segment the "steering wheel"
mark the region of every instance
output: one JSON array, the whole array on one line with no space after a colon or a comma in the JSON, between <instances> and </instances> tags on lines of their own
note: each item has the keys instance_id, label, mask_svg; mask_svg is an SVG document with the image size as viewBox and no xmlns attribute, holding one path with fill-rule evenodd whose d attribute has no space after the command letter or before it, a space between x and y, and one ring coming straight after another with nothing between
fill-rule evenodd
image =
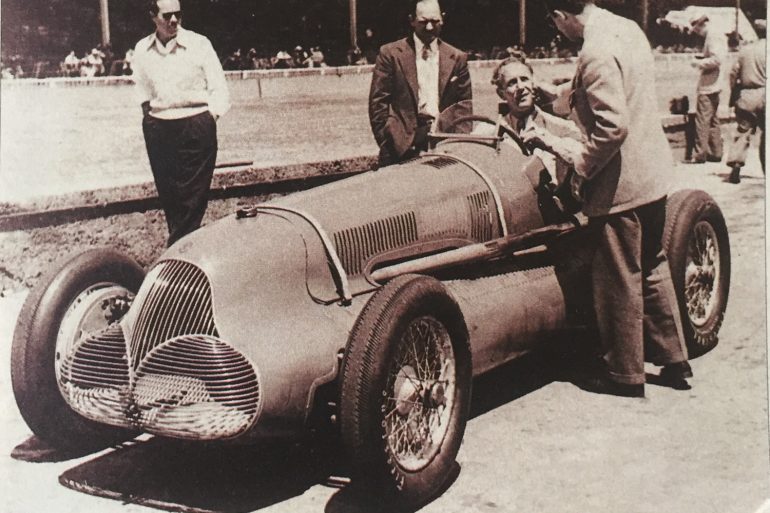
<instances>
[{"instance_id":1,"label":"steering wheel","mask_svg":"<svg viewBox=\"0 0 770 513\"><path fill-rule=\"evenodd\" d=\"M477 115L467 115L455 119L444 129L447 131L451 131L451 129L464 122L481 122L497 126L497 123L493 120L485 116ZM506 126L501 124L498 128L502 132L510 137L518 146L525 156L530 156L531 152L522 139L513 130Z\"/></svg>"}]
</instances>

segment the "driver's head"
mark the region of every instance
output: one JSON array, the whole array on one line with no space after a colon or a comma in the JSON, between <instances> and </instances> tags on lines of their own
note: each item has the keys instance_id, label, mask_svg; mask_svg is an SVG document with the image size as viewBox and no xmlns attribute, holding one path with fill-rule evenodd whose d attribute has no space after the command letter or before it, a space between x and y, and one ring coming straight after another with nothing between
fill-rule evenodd
<instances>
[{"instance_id":1,"label":"driver's head","mask_svg":"<svg viewBox=\"0 0 770 513\"><path fill-rule=\"evenodd\" d=\"M415 4L415 8L414 13L409 15L410 23L416 36L426 45L430 45L435 39L439 37L443 23L443 15L438 0L418 0Z\"/></svg>"},{"instance_id":2,"label":"driver's head","mask_svg":"<svg viewBox=\"0 0 770 513\"><path fill-rule=\"evenodd\" d=\"M511 57L502 61L494 71L492 82L497 88L497 94L509 106L509 111L514 117L521 118L525 117L532 113L535 103L535 99L532 68L519 58Z\"/></svg>"}]
</instances>

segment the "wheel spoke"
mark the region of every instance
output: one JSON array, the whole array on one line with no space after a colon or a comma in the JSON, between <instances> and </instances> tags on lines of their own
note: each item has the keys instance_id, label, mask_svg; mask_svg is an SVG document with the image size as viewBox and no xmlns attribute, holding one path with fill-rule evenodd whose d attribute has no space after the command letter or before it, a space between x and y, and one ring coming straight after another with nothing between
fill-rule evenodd
<instances>
[{"instance_id":1,"label":"wheel spoke","mask_svg":"<svg viewBox=\"0 0 770 513\"><path fill-rule=\"evenodd\" d=\"M386 396L383 405L383 424L389 449L397 462L406 468L416 470L427 464L436 454L447 431L453 398L454 357L448 332L444 326L431 316L414 319L405 329L390 371L386 386Z\"/></svg>"}]
</instances>

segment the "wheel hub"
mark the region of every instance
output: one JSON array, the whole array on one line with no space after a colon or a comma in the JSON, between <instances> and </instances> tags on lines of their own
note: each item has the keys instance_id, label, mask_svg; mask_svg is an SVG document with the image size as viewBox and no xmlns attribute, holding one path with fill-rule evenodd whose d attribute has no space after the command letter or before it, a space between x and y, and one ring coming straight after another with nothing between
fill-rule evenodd
<instances>
[{"instance_id":1,"label":"wheel hub","mask_svg":"<svg viewBox=\"0 0 770 513\"><path fill-rule=\"evenodd\" d=\"M695 225L693 237L688 250L688 261L685 273L685 298L690 319L695 326L704 326L714 312L716 301L716 287L719 281L720 267L718 241L714 228L707 222L701 222Z\"/></svg>"}]
</instances>

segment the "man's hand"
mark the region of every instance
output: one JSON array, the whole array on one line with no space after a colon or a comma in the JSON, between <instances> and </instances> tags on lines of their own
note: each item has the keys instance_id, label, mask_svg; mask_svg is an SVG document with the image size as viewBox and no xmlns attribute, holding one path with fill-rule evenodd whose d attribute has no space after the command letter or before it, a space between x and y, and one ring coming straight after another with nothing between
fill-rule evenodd
<instances>
[{"instance_id":1,"label":"man's hand","mask_svg":"<svg viewBox=\"0 0 770 513\"><path fill-rule=\"evenodd\" d=\"M553 135L545 129L535 125L531 125L521 133L522 140L527 146L539 148L549 151L553 151Z\"/></svg>"},{"instance_id":2,"label":"man's hand","mask_svg":"<svg viewBox=\"0 0 770 513\"><path fill-rule=\"evenodd\" d=\"M584 202L584 189L585 179L577 173L572 173L570 181L571 189L571 193L574 199L580 202Z\"/></svg>"}]
</instances>

